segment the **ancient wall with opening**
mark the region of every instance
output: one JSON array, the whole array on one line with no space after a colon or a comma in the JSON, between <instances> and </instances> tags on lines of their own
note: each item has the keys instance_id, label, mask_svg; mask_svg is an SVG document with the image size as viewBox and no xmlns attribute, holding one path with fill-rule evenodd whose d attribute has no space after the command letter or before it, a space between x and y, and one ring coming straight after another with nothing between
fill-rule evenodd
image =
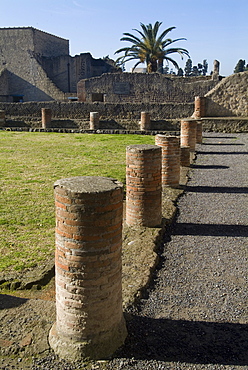
<instances>
[{"instance_id":1,"label":"ancient wall with opening","mask_svg":"<svg viewBox=\"0 0 248 370\"><path fill-rule=\"evenodd\" d=\"M80 101L92 102L93 97L97 94L103 98L105 102L112 103L117 103L134 102L138 103L142 102L146 103L151 102L151 103L172 102L179 103L193 102L196 95L203 96L215 86L220 81L217 79L212 79L211 76L189 77L182 77L167 75L162 75L158 73L149 74L145 73L116 73L112 74L105 74L99 77L95 77L79 81L78 86L78 96Z\"/></svg>"}]
</instances>

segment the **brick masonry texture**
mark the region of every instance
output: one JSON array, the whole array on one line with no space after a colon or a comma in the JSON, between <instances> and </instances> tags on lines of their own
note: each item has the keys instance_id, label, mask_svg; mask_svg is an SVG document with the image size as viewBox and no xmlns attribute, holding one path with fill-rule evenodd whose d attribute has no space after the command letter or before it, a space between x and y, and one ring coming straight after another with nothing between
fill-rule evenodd
<instances>
[{"instance_id":1,"label":"brick masonry texture","mask_svg":"<svg viewBox=\"0 0 248 370\"><path fill-rule=\"evenodd\" d=\"M178 187L180 178L180 138L175 136L168 136L159 134L155 136L155 144L162 148L162 186Z\"/></svg>"},{"instance_id":2,"label":"brick masonry texture","mask_svg":"<svg viewBox=\"0 0 248 370\"><path fill-rule=\"evenodd\" d=\"M160 226L162 219L162 197L161 174L161 148L154 145L131 145L126 148L126 223L129 225L140 225L150 227Z\"/></svg>"},{"instance_id":3,"label":"brick masonry texture","mask_svg":"<svg viewBox=\"0 0 248 370\"><path fill-rule=\"evenodd\" d=\"M55 256L56 278L56 306L57 314L56 323L50 334L50 342L52 347L60 357L73 360L87 357L98 358L109 356L123 343L126 335L126 329L122 311L122 294L121 281L122 267L121 260L122 238L123 196L123 185L113 179L98 177L77 177L59 180L55 184L56 230L56 251Z\"/></svg>"},{"instance_id":4,"label":"brick masonry texture","mask_svg":"<svg viewBox=\"0 0 248 370\"><path fill-rule=\"evenodd\" d=\"M181 120L181 134L180 138L181 142L181 146L188 146L190 147L190 151L193 152L195 151L196 141L196 129L197 121L195 120L191 120L187 119L189 120Z\"/></svg>"}]
</instances>

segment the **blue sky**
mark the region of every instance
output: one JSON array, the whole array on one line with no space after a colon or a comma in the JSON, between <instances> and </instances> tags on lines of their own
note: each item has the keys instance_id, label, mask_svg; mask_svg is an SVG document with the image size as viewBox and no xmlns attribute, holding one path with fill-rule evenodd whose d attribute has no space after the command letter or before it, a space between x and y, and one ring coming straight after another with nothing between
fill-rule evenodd
<instances>
[{"instance_id":1,"label":"blue sky","mask_svg":"<svg viewBox=\"0 0 248 370\"><path fill-rule=\"evenodd\" d=\"M119 40L124 32L134 33L133 28L140 28L140 23L149 24L158 21L162 22L161 31L172 26L177 27L168 36L174 39L183 37L188 40L175 43L175 46L186 48L190 53L194 65L206 59L209 65L208 74L212 69L214 59L220 60L220 74L225 75L232 74L235 66L239 59L245 59L248 64L248 0L209 0L205 1L189 0L86 0L0 0L0 27L25 27L30 26L66 39L70 40L70 54L73 55L85 52L90 52L94 58L100 58L107 55L111 58L116 59L115 51L129 44ZM184 69L186 60L181 61L180 57L175 56L174 58ZM130 63L125 66L127 71L134 63Z\"/></svg>"}]
</instances>

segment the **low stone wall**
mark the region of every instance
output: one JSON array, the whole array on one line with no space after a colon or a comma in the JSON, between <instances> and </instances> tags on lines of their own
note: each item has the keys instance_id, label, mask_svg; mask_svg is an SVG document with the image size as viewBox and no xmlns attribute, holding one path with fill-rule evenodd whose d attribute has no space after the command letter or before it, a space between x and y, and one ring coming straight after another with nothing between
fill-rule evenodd
<instances>
[{"instance_id":1,"label":"low stone wall","mask_svg":"<svg viewBox=\"0 0 248 370\"><path fill-rule=\"evenodd\" d=\"M181 118L191 116L194 110L194 103L115 103L104 103L100 102L90 103L76 102L72 103L62 102L38 102L16 103L8 103L0 102L0 110L5 110L7 118L18 118L26 117L30 119L35 118L41 118L41 108L47 108L52 110L52 117L60 119L89 119L90 112L99 112L100 119L109 119L107 120L116 119L140 119L140 115L142 111L146 111L150 113L152 120L168 119Z\"/></svg>"}]
</instances>

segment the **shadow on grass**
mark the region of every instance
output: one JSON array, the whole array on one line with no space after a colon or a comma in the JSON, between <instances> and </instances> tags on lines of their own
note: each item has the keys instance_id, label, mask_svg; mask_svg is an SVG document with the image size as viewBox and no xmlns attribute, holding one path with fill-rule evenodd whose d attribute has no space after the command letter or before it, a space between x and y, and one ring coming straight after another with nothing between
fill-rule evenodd
<instances>
[{"instance_id":1,"label":"shadow on grass","mask_svg":"<svg viewBox=\"0 0 248 370\"><path fill-rule=\"evenodd\" d=\"M199 321L173 320L160 318L156 319L133 315L131 319L127 322L129 335L123 348L117 356L132 358L136 360L149 360L181 362L200 364L246 365L248 365L248 349L247 345L248 333L248 326L243 324L233 323L220 323Z\"/></svg>"}]
</instances>

